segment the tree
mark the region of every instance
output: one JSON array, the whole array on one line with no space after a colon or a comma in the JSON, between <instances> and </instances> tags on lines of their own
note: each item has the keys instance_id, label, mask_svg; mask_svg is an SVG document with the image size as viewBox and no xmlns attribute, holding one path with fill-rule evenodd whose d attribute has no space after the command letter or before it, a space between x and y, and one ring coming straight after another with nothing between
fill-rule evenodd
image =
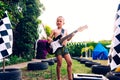
<instances>
[{"instance_id":1,"label":"tree","mask_svg":"<svg viewBox=\"0 0 120 80\"><path fill-rule=\"evenodd\" d=\"M22 57L30 60L35 56L34 54L35 50L34 49L34 45L37 39L38 39L38 35L37 31L38 25L40 21L39 22L38 18L41 14L42 13L42 9L44 9L43 4L41 4L39 0L26 0L25 2L24 0L24 4L23 6L25 7L22 7L23 18L21 18L15 29L15 34L14 38L15 36L14 49L14 54L16 54Z\"/></svg>"},{"instance_id":2,"label":"tree","mask_svg":"<svg viewBox=\"0 0 120 80\"><path fill-rule=\"evenodd\" d=\"M34 52L34 48L33 50L34 44L35 42L38 37L37 28L41 21L40 21L37 19L41 14L44 9L45 9L43 5L44 4L41 4L40 0L4 0L0 1L0 18L3 14L5 10L6 11L7 10L12 24L13 32L13 37L14 35L13 40L14 38L13 47L13 55L22 56L20 57L27 58L31 58L35 55L33 54Z\"/></svg>"},{"instance_id":3,"label":"tree","mask_svg":"<svg viewBox=\"0 0 120 80\"><path fill-rule=\"evenodd\" d=\"M1 1L0 2L0 19L2 17L4 13L7 8L7 4L6 6L5 3Z\"/></svg>"}]
</instances>

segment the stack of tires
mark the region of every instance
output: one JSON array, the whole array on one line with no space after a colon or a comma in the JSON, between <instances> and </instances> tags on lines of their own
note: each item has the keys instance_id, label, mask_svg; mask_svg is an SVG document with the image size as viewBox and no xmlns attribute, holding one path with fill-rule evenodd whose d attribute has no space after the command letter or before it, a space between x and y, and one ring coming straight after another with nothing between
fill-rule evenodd
<instances>
[{"instance_id":1,"label":"stack of tires","mask_svg":"<svg viewBox=\"0 0 120 80\"><path fill-rule=\"evenodd\" d=\"M92 73L105 75L109 72L110 72L110 66L104 65L93 65L92 68Z\"/></svg>"},{"instance_id":2,"label":"stack of tires","mask_svg":"<svg viewBox=\"0 0 120 80\"><path fill-rule=\"evenodd\" d=\"M20 69L14 68L9 68L4 70L6 71L4 73L2 68L1 70L0 68L0 80L22 80L22 74Z\"/></svg>"}]
</instances>

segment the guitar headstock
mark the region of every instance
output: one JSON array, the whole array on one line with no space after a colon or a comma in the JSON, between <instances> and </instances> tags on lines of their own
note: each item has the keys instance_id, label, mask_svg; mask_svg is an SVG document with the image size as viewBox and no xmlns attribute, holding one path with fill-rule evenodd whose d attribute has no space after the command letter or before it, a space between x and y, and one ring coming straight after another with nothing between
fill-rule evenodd
<instances>
[{"instance_id":1,"label":"guitar headstock","mask_svg":"<svg viewBox=\"0 0 120 80\"><path fill-rule=\"evenodd\" d=\"M82 31L88 28L88 26L86 25L83 26L78 28L77 31L81 32Z\"/></svg>"}]
</instances>

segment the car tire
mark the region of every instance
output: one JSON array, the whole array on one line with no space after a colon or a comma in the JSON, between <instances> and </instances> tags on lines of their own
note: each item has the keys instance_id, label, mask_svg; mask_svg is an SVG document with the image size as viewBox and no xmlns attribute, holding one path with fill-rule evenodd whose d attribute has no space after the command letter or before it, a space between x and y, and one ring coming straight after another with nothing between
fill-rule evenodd
<instances>
[{"instance_id":1,"label":"car tire","mask_svg":"<svg viewBox=\"0 0 120 80\"><path fill-rule=\"evenodd\" d=\"M86 64L84 63L90 60L82 59L80 61L81 64Z\"/></svg>"},{"instance_id":2,"label":"car tire","mask_svg":"<svg viewBox=\"0 0 120 80\"><path fill-rule=\"evenodd\" d=\"M92 65L102 65L100 63L94 62L90 61L92 62L88 61L90 62L85 62L85 66L90 67L92 67Z\"/></svg>"},{"instance_id":3,"label":"car tire","mask_svg":"<svg viewBox=\"0 0 120 80\"><path fill-rule=\"evenodd\" d=\"M106 73L110 71L110 66L100 65L93 65L92 68L92 73L105 75L108 74Z\"/></svg>"},{"instance_id":4,"label":"car tire","mask_svg":"<svg viewBox=\"0 0 120 80\"><path fill-rule=\"evenodd\" d=\"M47 62L50 66L53 65L54 65L55 61L54 59L46 59L48 60L43 60L40 62Z\"/></svg>"},{"instance_id":5,"label":"car tire","mask_svg":"<svg viewBox=\"0 0 120 80\"><path fill-rule=\"evenodd\" d=\"M28 63L27 68L27 70L43 70L48 69L48 62L31 62L33 63Z\"/></svg>"},{"instance_id":6,"label":"car tire","mask_svg":"<svg viewBox=\"0 0 120 80\"><path fill-rule=\"evenodd\" d=\"M51 65L49 66L54 65L55 61L52 59L51 58L48 62L48 64Z\"/></svg>"},{"instance_id":7,"label":"car tire","mask_svg":"<svg viewBox=\"0 0 120 80\"><path fill-rule=\"evenodd\" d=\"M0 80L22 80L22 74L20 69L14 68L9 68L4 70L6 71L4 73L2 68L1 70L0 68Z\"/></svg>"}]
</instances>

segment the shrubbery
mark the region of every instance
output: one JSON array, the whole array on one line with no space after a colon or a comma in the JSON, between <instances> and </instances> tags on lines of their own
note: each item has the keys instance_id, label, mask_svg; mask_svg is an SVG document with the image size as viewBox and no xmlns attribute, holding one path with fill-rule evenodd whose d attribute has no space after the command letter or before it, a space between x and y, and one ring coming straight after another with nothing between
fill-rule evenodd
<instances>
[{"instance_id":1,"label":"shrubbery","mask_svg":"<svg viewBox=\"0 0 120 80\"><path fill-rule=\"evenodd\" d=\"M87 53L89 49L90 52L91 54L98 42L94 42L94 41L91 42L69 42L67 45L67 46L69 50L69 54L70 52L71 56L76 57L74 56L79 56L80 58L81 55L85 57L84 54L85 56L85 51L86 50L82 51L83 47L84 49L87 48ZM105 40L99 41L101 43L102 43L103 46L108 49L109 52L109 48L106 47L106 46L111 44L111 41L107 40L109 41Z\"/></svg>"}]
</instances>

